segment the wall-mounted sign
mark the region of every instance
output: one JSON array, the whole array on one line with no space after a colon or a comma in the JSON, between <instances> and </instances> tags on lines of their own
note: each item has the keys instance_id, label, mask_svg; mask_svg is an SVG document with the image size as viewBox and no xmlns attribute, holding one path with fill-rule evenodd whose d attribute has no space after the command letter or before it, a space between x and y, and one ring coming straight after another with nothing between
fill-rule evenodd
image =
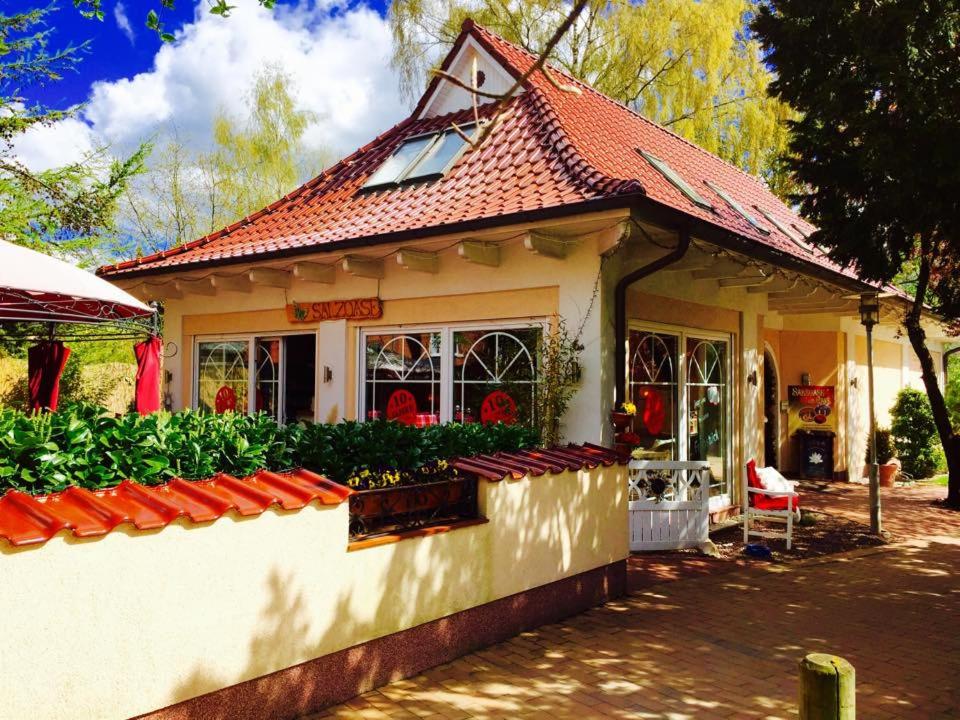
<instances>
[{"instance_id":1,"label":"wall-mounted sign","mask_svg":"<svg viewBox=\"0 0 960 720\"><path fill-rule=\"evenodd\" d=\"M350 319L380 319L383 313L382 302L379 297L304 303L294 302L286 306L288 321L295 323L307 323L331 320Z\"/></svg>"},{"instance_id":2,"label":"wall-mounted sign","mask_svg":"<svg viewBox=\"0 0 960 720\"><path fill-rule=\"evenodd\" d=\"M788 430L791 435L797 431L810 430L827 430L836 432L836 417L835 390L834 386L792 385L788 387Z\"/></svg>"}]
</instances>

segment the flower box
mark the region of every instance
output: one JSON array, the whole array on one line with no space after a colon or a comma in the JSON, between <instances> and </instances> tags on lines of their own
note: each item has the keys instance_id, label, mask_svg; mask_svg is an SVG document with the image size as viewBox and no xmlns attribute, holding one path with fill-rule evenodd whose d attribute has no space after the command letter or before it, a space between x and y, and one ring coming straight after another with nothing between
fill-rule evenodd
<instances>
[{"instance_id":1,"label":"flower box","mask_svg":"<svg viewBox=\"0 0 960 720\"><path fill-rule=\"evenodd\" d=\"M440 481L373 489L360 490L350 497L350 540L443 524L460 520L477 518L479 514L477 503L477 482L475 477L453 477Z\"/></svg>"}]
</instances>

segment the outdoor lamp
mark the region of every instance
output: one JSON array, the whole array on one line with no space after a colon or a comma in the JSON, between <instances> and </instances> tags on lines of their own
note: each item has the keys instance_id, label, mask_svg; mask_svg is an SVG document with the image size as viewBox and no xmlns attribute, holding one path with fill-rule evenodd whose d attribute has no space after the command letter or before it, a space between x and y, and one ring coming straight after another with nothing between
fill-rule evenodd
<instances>
[{"instance_id":1,"label":"outdoor lamp","mask_svg":"<svg viewBox=\"0 0 960 720\"><path fill-rule=\"evenodd\" d=\"M879 294L876 292L864 292L860 296L859 310L862 324L866 327L871 328L880 323L880 309Z\"/></svg>"},{"instance_id":2,"label":"outdoor lamp","mask_svg":"<svg viewBox=\"0 0 960 720\"><path fill-rule=\"evenodd\" d=\"M879 469L877 455L877 429L876 420L874 384L873 343L873 328L880 322L880 311L879 294L875 291L861 293L859 307L861 322L866 329L867 343L868 393L870 451L869 462L870 500L870 518L871 532L879 534L882 528L878 473Z\"/></svg>"}]
</instances>

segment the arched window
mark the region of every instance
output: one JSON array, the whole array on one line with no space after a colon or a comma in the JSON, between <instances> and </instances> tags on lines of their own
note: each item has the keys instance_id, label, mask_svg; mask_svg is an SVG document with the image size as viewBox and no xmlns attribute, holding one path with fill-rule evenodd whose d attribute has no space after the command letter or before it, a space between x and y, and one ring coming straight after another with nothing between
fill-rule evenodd
<instances>
[{"instance_id":1,"label":"arched window","mask_svg":"<svg viewBox=\"0 0 960 720\"><path fill-rule=\"evenodd\" d=\"M692 460L705 460L711 464L711 495L728 493L726 472L727 438L727 342L687 338L687 372L688 458Z\"/></svg>"},{"instance_id":2,"label":"arched window","mask_svg":"<svg viewBox=\"0 0 960 720\"><path fill-rule=\"evenodd\" d=\"M637 410L637 416L633 424L633 431L638 437L639 445L651 458L664 459L677 459L679 450L677 442L678 370L676 366L678 339L675 335L651 332L630 331L629 395Z\"/></svg>"},{"instance_id":3,"label":"arched window","mask_svg":"<svg viewBox=\"0 0 960 720\"><path fill-rule=\"evenodd\" d=\"M365 404L367 419L389 419L411 424L433 424L439 421L440 385L440 337L438 333L426 333L370 335L366 336L366 359Z\"/></svg>"},{"instance_id":4,"label":"arched window","mask_svg":"<svg viewBox=\"0 0 960 720\"><path fill-rule=\"evenodd\" d=\"M198 343L198 407L203 410L214 412L224 412L231 409L240 412L247 412L248 362L249 343L242 341L225 341L227 342Z\"/></svg>"},{"instance_id":5,"label":"arched window","mask_svg":"<svg viewBox=\"0 0 960 720\"><path fill-rule=\"evenodd\" d=\"M542 330L530 328L512 330L454 332L454 420L465 422L479 421L512 423L530 421L534 418L535 395L537 375L535 356Z\"/></svg>"}]
</instances>

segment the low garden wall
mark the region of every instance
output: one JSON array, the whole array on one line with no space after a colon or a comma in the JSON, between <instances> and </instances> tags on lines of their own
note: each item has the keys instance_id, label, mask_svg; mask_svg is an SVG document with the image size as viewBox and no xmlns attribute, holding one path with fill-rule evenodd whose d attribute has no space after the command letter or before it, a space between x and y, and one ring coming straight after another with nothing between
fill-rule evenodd
<instances>
[{"instance_id":1,"label":"low garden wall","mask_svg":"<svg viewBox=\"0 0 960 720\"><path fill-rule=\"evenodd\" d=\"M299 510L270 509L248 518L231 511L214 522L195 524L182 518L161 529L143 532L125 523L99 538L81 539L64 530L43 545L18 548L0 539L0 614L4 619L4 648L0 656L0 718L122 718L145 714L167 718L279 718L306 713L394 678L420 670L533 625L561 617L623 592L627 539L625 466L601 466L498 481L480 478L476 487L481 520L450 529L434 528L410 535L348 543L349 504L310 504Z\"/></svg>"}]
</instances>

